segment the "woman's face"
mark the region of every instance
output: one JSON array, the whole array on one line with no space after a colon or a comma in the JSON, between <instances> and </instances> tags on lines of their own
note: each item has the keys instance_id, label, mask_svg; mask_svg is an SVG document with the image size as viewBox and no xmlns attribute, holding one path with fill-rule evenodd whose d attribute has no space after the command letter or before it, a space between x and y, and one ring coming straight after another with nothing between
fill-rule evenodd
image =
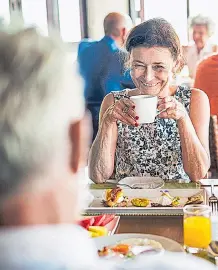
<instances>
[{"instance_id":1,"label":"woman's face","mask_svg":"<svg viewBox=\"0 0 218 270\"><path fill-rule=\"evenodd\" d=\"M173 69L175 67L175 63L170 52L167 48L157 47L148 48L142 47L137 47L132 50L130 56L131 76L136 86L140 91L143 94L153 95L158 96L167 83L172 79Z\"/></svg>"}]
</instances>

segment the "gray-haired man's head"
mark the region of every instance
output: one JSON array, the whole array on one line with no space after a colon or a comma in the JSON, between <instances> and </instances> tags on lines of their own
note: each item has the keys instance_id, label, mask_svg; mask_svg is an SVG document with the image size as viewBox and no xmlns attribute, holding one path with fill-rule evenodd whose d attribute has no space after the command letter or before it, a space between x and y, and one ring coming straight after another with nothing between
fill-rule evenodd
<instances>
[{"instance_id":1,"label":"gray-haired man's head","mask_svg":"<svg viewBox=\"0 0 218 270\"><path fill-rule=\"evenodd\" d=\"M6 199L12 195L16 195L19 190L27 188L31 190L36 186L47 185L50 180L54 181L63 177L63 182L78 170L80 154L80 121L83 117L84 107L82 88L82 83L77 75L75 66L73 67L72 60L60 42L55 42L49 38L41 36L33 29L28 29L12 35L4 34L0 35L0 200ZM39 183L41 178L44 183Z\"/></svg>"}]
</instances>

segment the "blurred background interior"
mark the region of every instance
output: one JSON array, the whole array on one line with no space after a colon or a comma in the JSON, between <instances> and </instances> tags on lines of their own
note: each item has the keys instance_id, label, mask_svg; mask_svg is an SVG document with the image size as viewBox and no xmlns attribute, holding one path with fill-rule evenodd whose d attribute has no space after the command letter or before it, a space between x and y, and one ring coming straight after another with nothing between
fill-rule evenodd
<instances>
[{"instance_id":1,"label":"blurred background interior","mask_svg":"<svg viewBox=\"0 0 218 270\"><path fill-rule=\"evenodd\" d=\"M134 26L145 20L156 17L162 17L170 22L173 26L178 34L183 46L187 46L193 43L192 36L189 30L189 18L193 17L200 14L210 17L216 25L218 24L217 9L217 0L211 0L206 1L202 0L166 0L162 1L156 0L104 0L104 4L101 6L98 0L1 0L0 7L1 24L8 24L19 17L19 23L28 26L37 26L47 36L54 29L58 32L64 41L72 45L73 58L76 59L77 53L77 48L78 44L82 38L100 39L104 35L103 28L103 20L106 15L111 12L122 12L130 15L133 21ZM214 43L218 43L218 33L216 30L211 38Z\"/></svg>"},{"instance_id":2,"label":"blurred background interior","mask_svg":"<svg viewBox=\"0 0 218 270\"><path fill-rule=\"evenodd\" d=\"M170 22L178 34L182 44L185 47L193 44L192 35L189 26L190 18L200 14L207 16L217 25L218 24L217 9L217 0L211 0L206 1L202 0L166 0L162 1L156 0L105 0L102 6L98 0L0 0L0 8L1 26L12 23L16 18L16 26L18 27L18 18L20 25L31 26L37 26L45 35L49 35L54 29L59 33L63 40L71 45L72 56L75 60L77 56L77 50L79 42L84 38L90 38L96 40L100 39L104 36L103 25L104 17L111 12L120 12L129 14L133 21L133 24L136 25L148 19L156 17L162 17ZM214 44L218 44L218 33L216 29L210 39ZM188 71L184 69L184 74ZM170 8L165 8L170 6Z\"/></svg>"}]
</instances>

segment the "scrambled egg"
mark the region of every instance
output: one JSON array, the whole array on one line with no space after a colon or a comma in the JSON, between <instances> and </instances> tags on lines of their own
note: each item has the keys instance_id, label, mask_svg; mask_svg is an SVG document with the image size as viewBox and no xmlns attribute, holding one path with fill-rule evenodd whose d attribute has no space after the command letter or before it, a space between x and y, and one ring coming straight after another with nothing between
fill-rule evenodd
<instances>
[{"instance_id":1,"label":"scrambled egg","mask_svg":"<svg viewBox=\"0 0 218 270\"><path fill-rule=\"evenodd\" d=\"M147 207L149 205L150 201L148 199L144 198L135 198L131 200L132 205L138 207Z\"/></svg>"}]
</instances>

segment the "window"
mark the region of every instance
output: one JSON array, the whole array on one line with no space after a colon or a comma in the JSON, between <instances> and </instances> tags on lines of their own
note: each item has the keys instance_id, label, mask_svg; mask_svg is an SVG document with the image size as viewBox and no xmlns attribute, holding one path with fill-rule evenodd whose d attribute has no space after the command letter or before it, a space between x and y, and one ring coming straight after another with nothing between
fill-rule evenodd
<instances>
[{"instance_id":1,"label":"window","mask_svg":"<svg viewBox=\"0 0 218 270\"><path fill-rule=\"evenodd\" d=\"M22 12L25 26L34 26L40 29L43 34L48 35L47 15L46 0L22 0Z\"/></svg>"},{"instance_id":2,"label":"window","mask_svg":"<svg viewBox=\"0 0 218 270\"><path fill-rule=\"evenodd\" d=\"M0 27L5 24L9 24L10 22L10 15L9 0L1 0L0 16Z\"/></svg>"},{"instance_id":3,"label":"window","mask_svg":"<svg viewBox=\"0 0 218 270\"><path fill-rule=\"evenodd\" d=\"M77 42L81 40L81 33L80 12L80 1L78 0L60 0L58 1L59 7L59 12L60 30L61 36L64 42Z\"/></svg>"},{"instance_id":4,"label":"window","mask_svg":"<svg viewBox=\"0 0 218 270\"><path fill-rule=\"evenodd\" d=\"M188 41L187 26L187 1L185 0L153 0L144 0L144 18L145 20L156 17L161 17L165 19L170 22L175 29L179 37L182 44L183 45L187 45Z\"/></svg>"},{"instance_id":5,"label":"window","mask_svg":"<svg viewBox=\"0 0 218 270\"><path fill-rule=\"evenodd\" d=\"M210 17L214 22L218 27L217 5L217 0L210 0L204 1L206 0L189 0L189 5L190 17L193 17L199 14ZM216 28L213 38L211 39L218 43L218 32Z\"/></svg>"}]
</instances>

